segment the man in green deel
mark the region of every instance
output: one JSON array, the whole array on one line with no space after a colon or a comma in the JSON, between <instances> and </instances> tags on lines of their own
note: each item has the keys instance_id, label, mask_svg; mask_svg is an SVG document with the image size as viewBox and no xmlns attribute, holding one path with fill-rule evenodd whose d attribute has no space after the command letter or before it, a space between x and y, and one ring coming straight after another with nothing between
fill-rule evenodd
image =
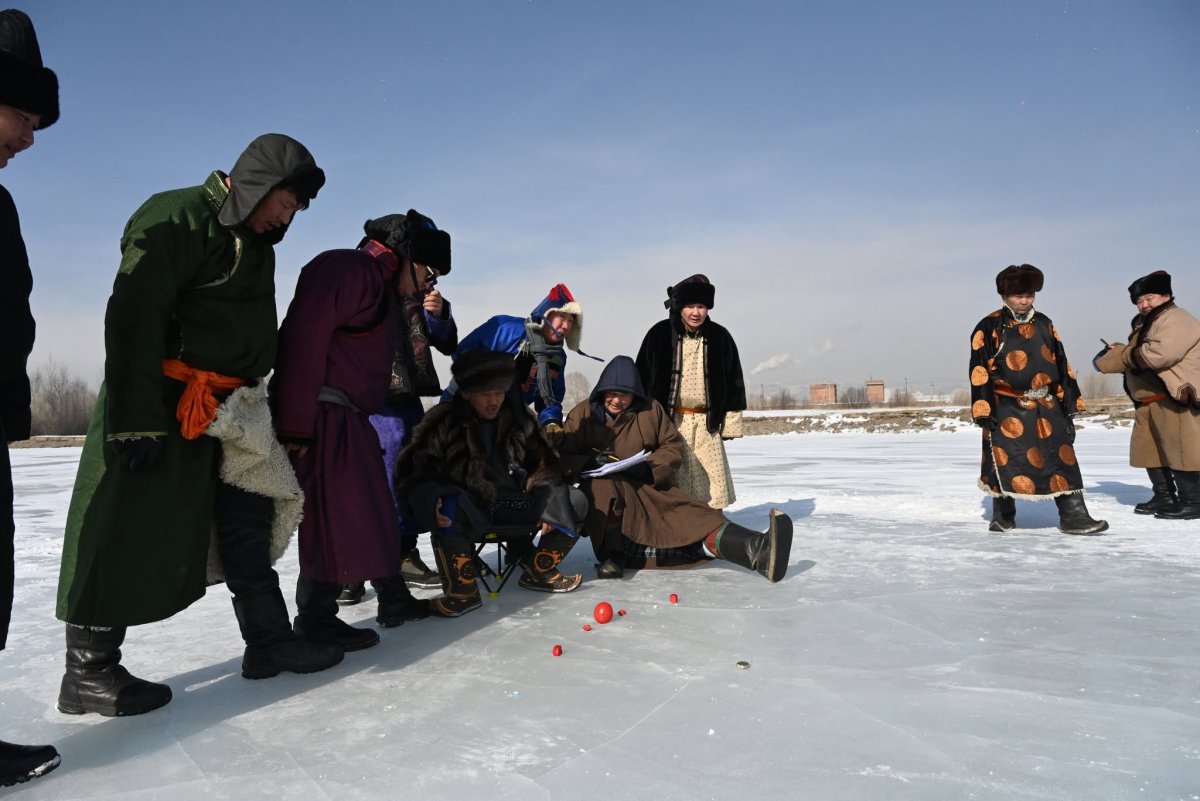
<instances>
[{"instance_id":1,"label":"man in green deel","mask_svg":"<svg viewBox=\"0 0 1200 801\"><path fill-rule=\"evenodd\" d=\"M159 708L171 700L171 688L134 677L119 663L127 626L167 619L203 596L207 585L223 578L229 587L246 647L242 668L247 679L326 669L342 660L340 647L302 642L295 637L272 563L282 529L284 542L294 528L285 518L300 492L272 431L262 380L275 362L277 329L273 245L281 240L295 213L305 208L324 183L324 174L302 143L281 134L265 134L249 144L228 175L216 170L203 185L155 194L132 215L121 240L122 260L105 316L106 372L85 444L67 522L56 616L66 622L67 656L57 709L68 714L136 715ZM217 559L209 560L210 538L215 538ZM226 428L242 433L235 447Z\"/></svg>"}]
</instances>

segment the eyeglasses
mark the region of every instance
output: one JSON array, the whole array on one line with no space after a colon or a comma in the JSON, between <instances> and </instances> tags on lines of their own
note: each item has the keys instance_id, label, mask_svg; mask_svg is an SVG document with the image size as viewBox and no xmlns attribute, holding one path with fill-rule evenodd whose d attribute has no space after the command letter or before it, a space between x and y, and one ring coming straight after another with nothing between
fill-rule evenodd
<instances>
[{"instance_id":1,"label":"eyeglasses","mask_svg":"<svg viewBox=\"0 0 1200 801\"><path fill-rule=\"evenodd\" d=\"M422 265L418 264L417 267L423 268L426 272L426 285L429 289L435 286L441 274L435 269L427 265Z\"/></svg>"}]
</instances>

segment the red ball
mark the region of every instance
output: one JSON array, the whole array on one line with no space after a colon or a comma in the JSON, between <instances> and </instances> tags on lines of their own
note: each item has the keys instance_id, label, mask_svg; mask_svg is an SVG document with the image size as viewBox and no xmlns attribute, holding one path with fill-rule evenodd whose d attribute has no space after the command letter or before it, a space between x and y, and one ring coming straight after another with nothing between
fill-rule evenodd
<instances>
[{"instance_id":1,"label":"red ball","mask_svg":"<svg viewBox=\"0 0 1200 801\"><path fill-rule=\"evenodd\" d=\"M614 612L613 608L609 602L600 602L595 606L594 613L594 617L597 622L601 624L607 624L612 620Z\"/></svg>"},{"instance_id":2,"label":"red ball","mask_svg":"<svg viewBox=\"0 0 1200 801\"><path fill-rule=\"evenodd\" d=\"M624 616L627 614L626 610L622 609L617 611L619 616Z\"/></svg>"},{"instance_id":3,"label":"red ball","mask_svg":"<svg viewBox=\"0 0 1200 801\"><path fill-rule=\"evenodd\" d=\"M559 644L555 644L552 650L552 655L556 657L561 656L563 652L563 647Z\"/></svg>"},{"instance_id":4,"label":"red ball","mask_svg":"<svg viewBox=\"0 0 1200 801\"><path fill-rule=\"evenodd\" d=\"M584 631L590 631L592 627L591 626L590 624L584 624L582 627Z\"/></svg>"},{"instance_id":5,"label":"red ball","mask_svg":"<svg viewBox=\"0 0 1200 801\"><path fill-rule=\"evenodd\" d=\"M675 593L671 593L669 597L670 603L674 604L678 604L678 595Z\"/></svg>"}]
</instances>

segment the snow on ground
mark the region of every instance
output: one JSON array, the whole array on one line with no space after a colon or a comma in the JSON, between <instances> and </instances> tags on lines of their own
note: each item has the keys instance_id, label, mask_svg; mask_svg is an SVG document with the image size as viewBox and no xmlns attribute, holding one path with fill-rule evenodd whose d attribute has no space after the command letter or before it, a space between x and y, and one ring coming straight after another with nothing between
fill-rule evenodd
<instances>
[{"instance_id":1,"label":"snow on ground","mask_svg":"<svg viewBox=\"0 0 1200 801\"><path fill-rule=\"evenodd\" d=\"M511 587L465 618L421 622L382 632L383 643L324 673L251 682L239 676L240 643L227 592L222 587L171 620L130 630L124 661L136 674L172 685L176 700L160 711L134 718L69 717L53 710L62 664L62 627L52 616L62 531L78 449L14 450L18 517L16 608L9 648L0 659L0 693L5 739L56 743L64 758L58 771L8 793L22 799L172 799L538 799L886 799L890 801L1200 799L1200 599L1200 521L1168 522L1132 515L1133 504L1148 497L1145 473L1126 466L1128 430L1088 426L1077 442L1092 512L1113 524L1106 537L1059 535L1052 503L1018 503L1018 532L988 535L984 499L974 486L980 443L975 431L761 436L729 443L740 498L732 517L758 527L776 505L797 519L791 570L777 586L721 562L683 572L644 572L618 582L597 582L587 543L570 554L567 567L585 572L584 586L571 595L549 596ZM600 599L629 611L612 624L581 630ZM374 602L344 610L347 618L371 625ZM294 551L279 566L288 595L296 578Z\"/></svg>"}]
</instances>

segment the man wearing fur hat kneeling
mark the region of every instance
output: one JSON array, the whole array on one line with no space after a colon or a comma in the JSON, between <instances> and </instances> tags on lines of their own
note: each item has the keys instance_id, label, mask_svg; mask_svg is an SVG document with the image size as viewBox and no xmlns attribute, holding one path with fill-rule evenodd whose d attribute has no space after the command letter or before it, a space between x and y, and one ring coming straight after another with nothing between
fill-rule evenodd
<instances>
[{"instance_id":1,"label":"man wearing fur hat kneeling","mask_svg":"<svg viewBox=\"0 0 1200 801\"><path fill-rule=\"evenodd\" d=\"M476 579L474 546L495 526L525 526L530 533L540 528L541 537L534 549L532 533L522 542L509 541L509 556L519 558L525 570L518 583L526 589L557 593L573 591L582 582L579 574L563 575L557 568L576 542L579 525L588 511L584 494L564 483L558 459L539 426L538 420L515 391L516 363L510 354L476 348L460 355L451 368L457 389L449 400L430 410L414 433L413 440L401 453L394 472L398 497L420 527L430 529L443 582L444 595L430 601L430 612L441 617L457 617L482 606Z\"/></svg>"},{"instance_id":2,"label":"man wearing fur hat kneeling","mask_svg":"<svg viewBox=\"0 0 1200 801\"><path fill-rule=\"evenodd\" d=\"M972 388L972 417L983 433L983 457L979 487L992 496L992 520L988 530L1003 533L1015 528L1015 498L1038 500L1053 497L1058 507L1061 532L1069 534L1098 534L1108 529L1107 522L1090 518L1083 499L1083 484L1073 445L1075 437L1073 416L1086 409L1059 335L1049 317L1033 309L1035 294L1043 287L1043 272L1030 264L1008 266L996 276L996 286L1004 305L977 323L971 339L970 379Z\"/></svg>"}]
</instances>

